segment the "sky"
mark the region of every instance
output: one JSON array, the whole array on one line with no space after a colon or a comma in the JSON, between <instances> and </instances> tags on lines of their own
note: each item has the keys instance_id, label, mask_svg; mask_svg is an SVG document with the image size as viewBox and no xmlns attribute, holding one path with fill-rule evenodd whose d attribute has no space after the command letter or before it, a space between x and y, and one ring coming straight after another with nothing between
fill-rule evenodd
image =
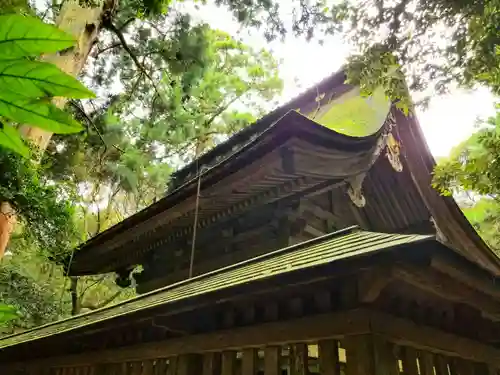
<instances>
[{"instance_id":1,"label":"sky","mask_svg":"<svg viewBox=\"0 0 500 375\"><path fill-rule=\"evenodd\" d=\"M290 37L283 43L279 41L267 43L258 31L242 32L238 23L233 20L231 15L222 9L205 5L200 13L190 8L190 12L213 27L227 32L232 35L241 37L244 42L254 47L271 49L275 58L281 61L280 72L284 82L284 92L280 101L284 103L336 71L343 65L352 49L338 37L330 37L321 45L317 42ZM452 90L448 95L432 97L428 109L417 111L417 116L431 150L435 157L446 156L452 148L464 140L474 132L474 126L477 118L486 118L494 113L495 98L486 88L467 91L459 89Z\"/></svg>"}]
</instances>

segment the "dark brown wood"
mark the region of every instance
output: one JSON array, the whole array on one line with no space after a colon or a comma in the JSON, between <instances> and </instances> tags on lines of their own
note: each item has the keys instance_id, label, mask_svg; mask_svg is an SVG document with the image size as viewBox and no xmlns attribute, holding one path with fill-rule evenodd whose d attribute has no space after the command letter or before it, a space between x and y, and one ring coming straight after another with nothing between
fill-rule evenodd
<instances>
[{"instance_id":1,"label":"dark brown wood","mask_svg":"<svg viewBox=\"0 0 500 375\"><path fill-rule=\"evenodd\" d=\"M319 358L319 366L321 375L340 375L339 359L338 352L338 345L337 341L333 340L322 340L318 342Z\"/></svg>"},{"instance_id":2,"label":"dark brown wood","mask_svg":"<svg viewBox=\"0 0 500 375\"><path fill-rule=\"evenodd\" d=\"M173 356L169 358L168 359L168 364L167 371L167 375L177 375L178 362L178 358L177 356Z\"/></svg>"},{"instance_id":3,"label":"dark brown wood","mask_svg":"<svg viewBox=\"0 0 500 375\"><path fill-rule=\"evenodd\" d=\"M420 351L419 354L419 363L420 367L421 375L435 375L434 362L434 358L433 354L427 351Z\"/></svg>"},{"instance_id":4,"label":"dark brown wood","mask_svg":"<svg viewBox=\"0 0 500 375\"><path fill-rule=\"evenodd\" d=\"M445 357L441 355L437 355L436 358L436 367L437 375L453 375L451 374L450 374L448 366L448 358Z\"/></svg>"},{"instance_id":5,"label":"dark brown wood","mask_svg":"<svg viewBox=\"0 0 500 375\"><path fill-rule=\"evenodd\" d=\"M164 358L159 358L155 360L154 375L167 375L167 360Z\"/></svg>"},{"instance_id":6,"label":"dark brown wood","mask_svg":"<svg viewBox=\"0 0 500 375\"><path fill-rule=\"evenodd\" d=\"M442 255L434 255L431 260L431 266L438 271L451 277L483 293L488 294L500 299L500 288L494 282L492 278L489 278L483 275L481 277L472 267L468 270L462 265L458 264L458 262L450 257L445 257Z\"/></svg>"},{"instance_id":7,"label":"dark brown wood","mask_svg":"<svg viewBox=\"0 0 500 375\"><path fill-rule=\"evenodd\" d=\"M376 268L368 270L362 273L358 278L358 297L360 302L365 303L371 303L377 299L384 288L388 285L392 278L390 268Z\"/></svg>"},{"instance_id":8,"label":"dark brown wood","mask_svg":"<svg viewBox=\"0 0 500 375\"><path fill-rule=\"evenodd\" d=\"M454 364L453 368L455 373L452 375L475 375L475 371L474 368L473 363L462 358L457 358L454 360Z\"/></svg>"},{"instance_id":9,"label":"dark brown wood","mask_svg":"<svg viewBox=\"0 0 500 375\"><path fill-rule=\"evenodd\" d=\"M373 362L372 353L373 353L370 347L370 335L358 335L354 336L348 336L342 341L346 351L347 363L347 375L372 375L373 373L372 360ZM384 374L387 375L393 375L391 374Z\"/></svg>"},{"instance_id":10,"label":"dark brown wood","mask_svg":"<svg viewBox=\"0 0 500 375\"><path fill-rule=\"evenodd\" d=\"M264 355L264 375L280 375L280 356L281 348L277 346L269 346L265 348Z\"/></svg>"},{"instance_id":11,"label":"dark brown wood","mask_svg":"<svg viewBox=\"0 0 500 375\"><path fill-rule=\"evenodd\" d=\"M155 360L146 360L144 361L143 362L142 375L155 375L154 372L154 364Z\"/></svg>"},{"instance_id":12,"label":"dark brown wood","mask_svg":"<svg viewBox=\"0 0 500 375\"><path fill-rule=\"evenodd\" d=\"M403 350L403 367L405 375L419 375L418 369L417 358L417 353L415 349L411 347L404 347Z\"/></svg>"},{"instance_id":13,"label":"dark brown wood","mask_svg":"<svg viewBox=\"0 0 500 375\"><path fill-rule=\"evenodd\" d=\"M224 375L235 375L236 357L236 352L234 351L224 351L222 354L222 363L221 374Z\"/></svg>"},{"instance_id":14,"label":"dark brown wood","mask_svg":"<svg viewBox=\"0 0 500 375\"><path fill-rule=\"evenodd\" d=\"M394 345L383 337L376 335L371 337L372 341L373 353L373 361L375 368L374 373L378 375L399 375L398 357L397 359L394 352Z\"/></svg>"},{"instance_id":15,"label":"dark brown wood","mask_svg":"<svg viewBox=\"0 0 500 375\"><path fill-rule=\"evenodd\" d=\"M257 373L257 349L253 348L248 348L243 350L242 355L242 375L256 375Z\"/></svg>"},{"instance_id":16,"label":"dark brown wood","mask_svg":"<svg viewBox=\"0 0 500 375\"><path fill-rule=\"evenodd\" d=\"M307 344L303 343L299 343L295 344L291 344L290 347L289 361L290 371L290 375L308 375L308 348Z\"/></svg>"},{"instance_id":17,"label":"dark brown wood","mask_svg":"<svg viewBox=\"0 0 500 375\"><path fill-rule=\"evenodd\" d=\"M199 375L202 369L201 360L201 356L197 354L185 354L178 357L177 362L177 375Z\"/></svg>"},{"instance_id":18,"label":"dark brown wood","mask_svg":"<svg viewBox=\"0 0 500 375\"><path fill-rule=\"evenodd\" d=\"M221 373L221 353L215 352L208 352L203 355L203 364L202 375L220 375Z\"/></svg>"},{"instance_id":19,"label":"dark brown wood","mask_svg":"<svg viewBox=\"0 0 500 375\"><path fill-rule=\"evenodd\" d=\"M34 365L62 366L67 365L86 365L98 363L111 363L158 358L188 353L198 353L210 351L229 349L238 349L251 346L255 347L267 344L285 344L289 342L296 342L339 337L344 335L364 333L370 332L369 313L365 310L349 310L340 312L329 313L285 321L274 322L222 331L215 333L193 335L159 342L139 344L118 349L104 350L75 355L33 361ZM12 366L22 366L24 363L13 363ZM175 375L171 374L169 369L168 375Z\"/></svg>"},{"instance_id":20,"label":"dark brown wood","mask_svg":"<svg viewBox=\"0 0 500 375\"><path fill-rule=\"evenodd\" d=\"M465 302L470 305L477 307L482 311L483 315L495 321L500 321L500 303L485 295L478 292L465 284L457 282L449 277L432 270L425 270L410 266L399 265L393 268L393 275L399 279L446 300L457 302Z\"/></svg>"},{"instance_id":21,"label":"dark brown wood","mask_svg":"<svg viewBox=\"0 0 500 375\"><path fill-rule=\"evenodd\" d=\"M408 320L377 312L370 312L371 328L373 332L390 338L394 343L405 346L413 346L418 349L423 350L428 350L446 355L459 356L463 358L480 362L496 364L500 365L500 350L482 344L478 342L422 325L418 325Z\"/></svg>"},{"instance_id":22,"label":"dark brown wood","mask_svg":"<svg viewBox=\"0 0 500 375\"><path fill-rule=\"evenodd\" d=\"M322 312L324 313L332 310L332 307L331 292L327 290L321 290L317 292L316 292L314 296L315 303L317 307L318 311Z\"/></svg>"}]
</instances>

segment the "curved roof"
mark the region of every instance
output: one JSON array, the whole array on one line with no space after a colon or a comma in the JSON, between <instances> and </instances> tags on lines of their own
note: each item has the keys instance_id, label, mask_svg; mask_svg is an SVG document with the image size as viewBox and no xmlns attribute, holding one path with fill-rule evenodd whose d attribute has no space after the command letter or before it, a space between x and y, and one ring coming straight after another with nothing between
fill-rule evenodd
<instances>
[{"instance_id":1,"label":"curved roof","mask_svg":"<svg viewBox=\"0 0 500 375\"><path fill-rule=\"evenodd\" d=\"M199 170L203 171L199 175L205 200L200 203L200 220L208 226L220 217L222 211L235 215L257 199L267 201L287 195L313 191L360 174L372 169L371 174L382 173L378 181L368 178L363 184L378 184L381 180L393 178L399 172L383 170L378 163L372 168L379 138L383 129L367 137L350 137L331 130L294 111L299 108L302 113L311 113L353 87L344 83L345 77L342 72L334 74L289 103L277 109L216 147L175 174L171 191L167 196L83 244L75 254L69 274L78 275L113 271L139 263L140 257L170 237L185 235L192 227ZM500 260L479 237L452 198L440 196L431 186L432 174L435 163L416 118L394 110L396 126L391 132L400 146L404 177L398 184L384 188L411 191L412 204L434 221L443 242L472 261L498 276L500 272ZM284 149L291 150L297 160L293 171L286 171L286 166L276 163L281 160L277 155ZM379 207L371 214L366 210L365 215L380 215L380 208L387 212L396 210L389 201L378 201ZM379 217L375 216L368 221L378 221Z\"/></svg>"}]
</instances>

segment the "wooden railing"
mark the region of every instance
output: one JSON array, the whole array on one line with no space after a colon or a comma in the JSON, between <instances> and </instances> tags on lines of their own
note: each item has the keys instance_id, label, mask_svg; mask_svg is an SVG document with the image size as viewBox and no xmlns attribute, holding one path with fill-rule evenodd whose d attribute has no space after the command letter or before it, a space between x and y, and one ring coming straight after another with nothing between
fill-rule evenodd
<instances>
[{"instance_id":1,"label":"wooden railing","mask_svg":"<svg viewBox=\"0 0 500 375\"><path fill-rule=\"evenodd\" d=\"M39 369L35 375L309 375L448 375L500 375L500 370L491 364L481 363L421 350L412 347L395 345L375 335L358 335L339 340L325 340L314 343L298 343L276 346L242 348L238 350L186 354L170 357L120 363L107 363L73 367L58 367Z\"/></svg>"}]
</instances>

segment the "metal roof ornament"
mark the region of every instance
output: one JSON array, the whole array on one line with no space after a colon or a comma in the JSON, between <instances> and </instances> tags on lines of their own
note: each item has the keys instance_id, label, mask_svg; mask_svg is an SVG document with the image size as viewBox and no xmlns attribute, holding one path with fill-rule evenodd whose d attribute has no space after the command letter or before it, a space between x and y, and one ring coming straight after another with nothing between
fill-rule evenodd
<instances>
[{"instance_id":1,"label":"metal roof ornament","mask_svg":"<svg viewBox=\"0 0 500 375\"><path fill-rule=\"evenodd\" d=\"M357 207L361 208L366 205L366 200L364 195L362 191L362 184L365 177L367 173L362 173L351 178L346 181L348 185L347 193L351 200Z\"/></svg>"}]
</instances>

